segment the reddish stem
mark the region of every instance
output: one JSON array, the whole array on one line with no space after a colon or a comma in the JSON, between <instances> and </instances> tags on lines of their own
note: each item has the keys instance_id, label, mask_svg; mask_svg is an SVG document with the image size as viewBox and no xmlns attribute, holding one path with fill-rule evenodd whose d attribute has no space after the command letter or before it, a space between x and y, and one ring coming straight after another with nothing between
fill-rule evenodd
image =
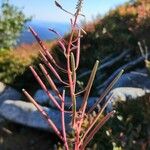
<instances>
[{"instance_id":1,"label":"reddish stem","mask_svg":"<svg viewBox=\"0 0 150 150\"><path fill-rule=\"evenodd\" d=\"M43 73L47 79L47 80L51 87L55 92L60 99L62 102L63 100L63 99L60 93L52 79L48 73L45 68L42 64L39 64L40 67Z\"/></svg>"},{"instance_id":2,"label":"reddish stem","mask_svg":"<svg viewBox=\"0 0 150 150\"><path fill-rule=\"evenodd\" d=\"M60 132L57 128L53 122L49 117L47 114L41 107L30 95L25 89L22 89L22 90L25 95L34 105L42 115L45 119L50 127L52 127L52 128L54 131L63 142L64 140L64 139Z\"/></svg>"},{"instance_id":3,"label":"reddish stem","mask_svg":"<svg viewBox=\"0 0 150 150\"><path fill-rule=\"evenodd\" d=\"M46 93L48 96L53 102L60 111L61 111L61 107L60 106L56 100L51 94L48 90L45 85L40 78L32 66L30 66L30 68L34 76L37 80L39 84L40 84L42 88Z\"/></svg>"},{"instance_id":4,"label":"reddish stem","mask_svg":"<svg viewBox=\"0 0 150 150\"><path fill-rule=\"evenodd\" d=\"M62 130L63 134L64 142L66 149L66 150L70 150L69 149L67 141L66 131L65 124L65 118L64 107L65 95L65 91L63 91L63 99L61 107L62 109L61 116L62 126Z\"/></svg>"},{"instance_id":5,"label":"reddish stem","mask_svg":"<svg viewBox=\"0 0 150 150\"><path fill-rule=\"evenodd\" d=\"M55 69L50 63L41 51L40 52L40 53L42 57L45 64L45 65L49 66L48 67L59 81L64 84L67 85L68 85L68 83L64 82L59 75Z\"/></svg>"}]
</instances>

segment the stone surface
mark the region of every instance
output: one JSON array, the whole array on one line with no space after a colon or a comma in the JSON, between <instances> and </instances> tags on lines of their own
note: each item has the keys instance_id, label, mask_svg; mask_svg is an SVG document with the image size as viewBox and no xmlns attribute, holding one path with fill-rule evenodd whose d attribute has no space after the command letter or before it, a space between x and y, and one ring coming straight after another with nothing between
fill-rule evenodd
<instances>
[{"instance_id":1,"label":"stone surface","mask_svg":"<svg viewBox=\"0 0 150 150\"><path fill-rule=\"evenodd\" d=\"M35 93L34 98L38 103L42 105L47 104L51 107L53 108L57 108L56 107L54 104L49 98L46 93L42 90L39 90ZM98 97L89 97L88 102L87 108L90 108L95 102L97 98ZM71 104L71 98L67 96L65 98L65 108L68 109L70 108ZM82 97L77 97L77 109L79 109L82 103ZM61 104L61 102L59 98L57 97L53 91L49 90L51 94L52 94L59 104Z\"/></svg>"},{"instance_id":2,"label":"stone surface","mask_svg":"<svg viewBox=\"0 0 150 150\"><path fill-rule=\"evenodd\" d=\"M11 87L7 86L1 82L0 83L0 104L4 101L8 99L15 100L20 99L22 97L21 93L18 92L18 91Z\"/></svg>"},{"instance_id":3,"label":"stone surface","mask_svg":"<svg viewBox=\"0 0 150 150\"><path fill-rule=\"evenodd\" d=\"M48 126L47 122L46 122L38 111L33 104L21 101L5 100L0 106L0 115L6 119L13 122L21 124L27 126L42 129L47 130L51 132L53 132L53 129ZM61 124L60 120L61 114L60 112L54 109L49 108L45 107L42 107L47 113L49 116L53 121L56 125L59 130L61 130ZM70 116L69 114L65 114L66 128L67 131L70 131L69 125L70 121Z\"/></svg>"},{"instance_id":4,"label":"stone surface","mask_svg":"<svg viewBox=\"0 0 150 150\"><path fill-rule=\"evenodd\" d=\"M53 129L52 128L48 126L47 122L46 122L38 111L33 104L26 102L24 102L19 100L13 101L15 100L5 100L0 106L0 116L1 116L10 121L21 124L27 126L42 129L52 132L53 132ZM139 88L125 87L121 87L123 88L116 88L111 91L107 96L106 99L109 98L113 93L113 97L107 107L106 112L108 112L112 110L114 105L119 101L134 100L147 94L148 93L150 93L150 90L146 90ZM60 119L61 121L61 115L60 111L57 110L52 108L42 107L53 121L56 125L59 130L61 130L61 124ZM72 117L68 114L65 114L66 124L66 130L70 131L71 130L69 125L71 118ZM95 102L96 98L95 97L88 99L88 107L92 106ZM82 100L82 99L80 96L77 100L78 107L79 105L80 107ZM65 107L69 107L71 105L67 103ZM70 101L70 98L68 98L68 101Z\"/></svg>"},{"instance_id":5,"label":"stone surface","mask_svg":"<svg viewBox=\"0 0 150 150\"><path fill-rule=\"evenodd\" d=\"M124 87L119 87L121 88L116 88L111 91L106 98L107 100L113 93L113 96L108 106L107 107L107 111L111 111L117 102L120 101L135 100L138 98L143 96L149 93L150 93L150 90L145 90L140 88Z\"/></svg>"},{"instance_id":6,"label":"stone surface","mask_svg":"<svg viewBox=\"0 0 150 150\"><path fill-rule=\"evenodd\" d=\"M133 87L145 89L150 89L150 77L147 73L145 69L141 70L128 73L122 75L120 79L118 81L114 88L119 87Z\"/></svg>"},{"instance_id":7,"label":"stone surface","mask_svg":"<svg viewBox=\"0 0 150 150\"><path fill-rule=\"evenodd\" d=\"M48 104L49 102L49 98L45 92L44 90L40 89L36 91L33 97L39 104ZM54 96L55 95L53 91L51 90L48 91Z\"/></svg>"},{"instance_id":8,"label":"stone surface","mask_svg":"<svg viewBox=\"0 0 150 150\"><path fill-rule=\"evenodd\" d=\"M96 101L97 97L89 97L87 105L87 109L88 109L93 106L93 105ZM67 109L71 108L71 98L69 97L65 97L65 108ZM81 97L77 97L76 101L76 105L77 107L75 108L79 109L81 107L83 98ZM49 101L49 106L55 108L56 108L56 107L52 101ZM60 104L60 99L59 101L58 97L55 97L58 103Z\"/></svg>"}]
</instances>

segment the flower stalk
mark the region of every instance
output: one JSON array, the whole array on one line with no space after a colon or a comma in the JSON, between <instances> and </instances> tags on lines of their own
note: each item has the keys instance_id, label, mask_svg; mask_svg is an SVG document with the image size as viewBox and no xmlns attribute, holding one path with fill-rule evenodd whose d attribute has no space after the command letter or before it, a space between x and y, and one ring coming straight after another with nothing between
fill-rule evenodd
<instances>
[{"instance_id":1,"label":"flower stalk","mask_svg":"<svg viewBox=\"0 0 150 150\"><path fill-rule=\"evenodd\" d=\"M30 69L39 84L59 111L61 112L61 120L62 131L59 131L58 129L51 119L38 103L31 97L27 91L23 89L23 92L27 98L31 101L45 119L49 125L63 142L64 142L64 146L66 150L84 150L87 145L92 138L96 133L109 119L115 113L113 111L109 113L101 119L100 119L105 109L113 96L109 98L99 110L100 111L91 118L92 121L87 122L87 125L84 129L83 126L84 122L87 121L87 117L91 115L95 109L101 102L105 97L120 77L124 71L121 71L108 87L104 93L98 98L96 102L89 111L86 110L88 101L92 87L96 74L99 65L99 61L97 60L94 66L86 86L85 89L80 92L76 93L77 71L79 67L80 59L80 42L82 35L86 33L78 24L78 17L84 15L81 15L81 11L83 0L78 0L76 11L75 13L71 13L65 9L56 1L55 2L56 6L73 17L71 20L71 31L70 36L68 41L62 38L59 33L54 30L50 29L48 30L54 33L58 36L58 43L66 59L66 65L64 69L57 63L44 44L32 27L29 28L31 32L41 47L42 48L40 52L42 60L45 64L38 64L43 74L51 88L59 98L59 103L56 99L49 91L42 79L31 65ZM70 106L71 110L69 112L72 118L70 125L70 127L74 132L73 145L73 149L69 144L69 139L67 135L65 119L65 113L67 113L67 110L65 110L65 103L66 105L65 96L65 89L62 93L57 89L59 89L50 75L49 72L51 72L60 83L65 86L69 87L69 94L71 98L71 102ZM83 96L82 105L78 111L76 104L77 96L81 94L85 95ZM58 70L62 71L66 76L65 81L61 76Z\"/></svg>"}]
</instances>

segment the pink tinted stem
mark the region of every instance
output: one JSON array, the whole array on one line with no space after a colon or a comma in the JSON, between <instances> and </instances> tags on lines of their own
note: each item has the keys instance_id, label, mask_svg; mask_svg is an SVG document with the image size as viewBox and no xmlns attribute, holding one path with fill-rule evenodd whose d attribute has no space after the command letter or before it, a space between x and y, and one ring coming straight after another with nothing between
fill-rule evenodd
<instances>
[{"instance_id":1,"label":"pink tinted stem","mask_svg":"<svg viewBox=\"0 0 150 150\"><path fill-rule=\"evenodd\" d=\"M89 126L82 138L81 141L82 142L86 137L90 131L96 123L102 114L106 107L112 98L113 96L112 94L111 96L104 105L100 111L97 115Z\"/></svg>"},{"instance_id":2,"label":"pink tinted stem","mask_svg":"<svg viewBox=\"0 0 150 150\"><path fill-rule=\"evenodd\" d=\"M59 75L56 70L50 63L41 51L40 52L40 53L42 57L45 64L45 65L49 66L48 67L59 81L64 84L67 85L69 84L65 82L64 82Z\"/></svg>"},{"instance_id":3,"label":"pink tinted stem","mask_svg":"<svg viewBox=\"0 0 150 150\"><path fill-rule=\"evenodd\" d=\"M67 141L66 131L65 124L65 116L64 109L65 95L65 91L63 91L63 100L61 106L62 109L61 114L62 128L63 135L65 147L66 147L66 150L70 150L69 149Z\"/></svg>"},{"instance_id":4,"label":"pink tinted stem","mask_svg":"<svg viewBox=\"0 0 150 150\"><path fill-rule=\"evenodd\" d=\"M57 128L53 122L49 117L47 114L41 107L30 95L24 88L23 90L22 90L25 95L34 105L42 115L45 119L50 127L52 127L52 128L54 131L63 142L64 140L64 139L61 134L59 130Z\"/></svg>"},{"instance_id":5,"label":"pink tinted stem","mask_svg":"<svg viewBox=\"0 0 150 150\"><path fill-rule=\"evenodd\" d=\"M29 27L29 29L39 44L44 51L48 50L47 49L42 41L39 37L37 33L36 33L32 27Z\"/></svg>"},{"instance_id":6,"label":"pink tinted stem","mask_svg":"<svg viewBox=\"0 0 150 150\"><path fill-rule=\"evenodd\" d=\"M32 27L29 27L30 30L33 35L41 47L44 52L54 64L55 66L64 71L64 69L59 66L56 62L53 57L48 51L46 47L42 41L39 37L37 33L36 33Z\"/></svg>"},{"instance_id":7,"label":"pink tinted stem","mask_svg":"<svg viewBox=\"0 0 150 150\"><path fill-rule=\"evenodd\" d=\"M34 76L44 91L45 91L48 96L53 102L60 111L61 111L61 107L60 106L56 100L51 94L48 90L45 85L40 78L32 66L30 66L30 68Z\"/></svg>"},{"instance_id":8,"label":"pink tinted stem","mask_svg":"<svg viewBox=\"0 0 150 150\"><path fill-rule=\"evenodd\" d=\"M43 73L47 79L47 80L50 85L52 89L53 90L54 90L57 95L60 99L62 102L63 100L63 99L58 89L50 76L45 68L42 64L39 64L40 67Z\"/></svg>"}]
</instances>

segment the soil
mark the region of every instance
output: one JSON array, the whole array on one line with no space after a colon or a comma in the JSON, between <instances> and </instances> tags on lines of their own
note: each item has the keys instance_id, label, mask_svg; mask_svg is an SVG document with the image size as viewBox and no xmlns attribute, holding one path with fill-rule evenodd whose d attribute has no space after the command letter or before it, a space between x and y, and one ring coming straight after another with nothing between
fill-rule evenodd
<instances>
[{"instance_id":1,"label":"soil","mask_svg":"<svg viewBox=\"0 0 150 150\"><path fill-rule=\"evenodd\" d=\"M5 121L0 123L0 150L51 150L55 149L53 147L58 141L56 135L54 135L45 131L41 131L36 129L25 127L21 125L16 124Z\"/></svg>"}]
</instances>

